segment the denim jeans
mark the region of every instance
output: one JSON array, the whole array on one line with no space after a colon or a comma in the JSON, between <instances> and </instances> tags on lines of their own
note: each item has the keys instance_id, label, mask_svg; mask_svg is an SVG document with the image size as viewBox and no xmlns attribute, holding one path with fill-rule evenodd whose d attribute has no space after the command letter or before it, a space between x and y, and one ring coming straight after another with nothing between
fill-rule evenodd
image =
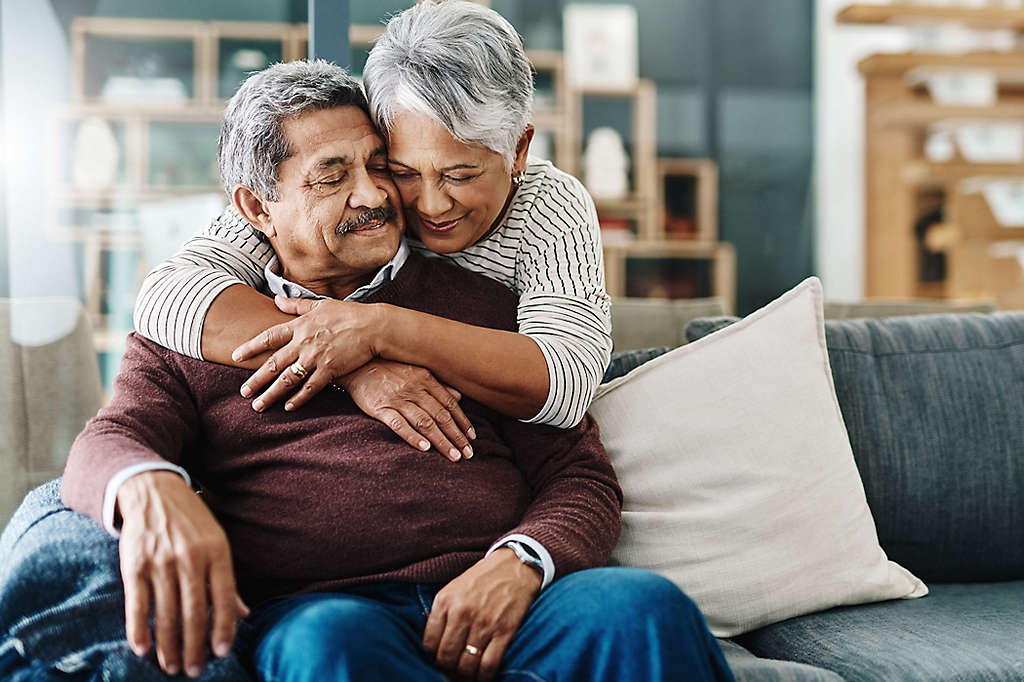
<instances>
[{"instance_id":1,"label":"denim jeans","mask_svg":"<svg viewBox=\"0 0 1024 682\"><path fill-rule=\"evenodd\" d=\"M144 682L168 679L159 668L152 652L142 659L131 652L125 637L124 601L117 544L96 522L63 506L60 499L60 480L56 479L30 492L0 537L0 680L19 682L69 681ZM224 660L211 657L201 678L202 682L240 682L251 679L234 652ZM240 638L245 632L244 621L240 626Z\"/></svg>"},{"instance_id":2,"label":"denim jeans","mask_svg":"<svg viewBox=\"0 0 1024 682\"><path fill-rule=\"evenodd\" d=\"M535 600L502 659L498 679L562 682L654 682L676 680L733 680L717 642L710 633L699 610L674 584L652 572L627 568L599 568L575 573L555 581ZM260 677L268 682L416 680L443 682L446 678L431 663L420 642L432 603L441 585L389 583L356 587L341 593L312 594L281 600L258 609L250 618L258 635L254 663Z\"/></svg>"},{"instance_id":3,"label":"denim jeans","mask_svg":"<svg viewBox=\"0 0 1024 682\"><path fill-rule=\"evenodd\" d=\"M152 653L140 659L131 652L125 638L123 597L116 540L93 521L62 506L59 479L35 489L27 497L0 537L0 679L13 682L98 681L148 682L166 679ZM557 580L536 599L505 656L502 669L506 680L611 680L732 679L719 648L695 606L673 584L649 572L619 568L585 571ZM401 666L365 679L444 679L428 662L419 643L430 606L439 586L388 584L355 588L342 595L309 595L275 602L256 609L239 627L235 650L224 660L210 657L199 682L244 681L252 679L250 664L258 667L266 680L279 680L278 670L300 663L308 679L318 679L314 665L341 665L323 654L358 657L357 673L390 664ZM351 618L353 602L365 616L354 628ZM312 624L325 617L339 625L328 630ZM398 645L402 655L387 655ZM320 640L313 644L306 632ZM314 610L321 602L330 607Z\"/></svg>"}]
</instances>

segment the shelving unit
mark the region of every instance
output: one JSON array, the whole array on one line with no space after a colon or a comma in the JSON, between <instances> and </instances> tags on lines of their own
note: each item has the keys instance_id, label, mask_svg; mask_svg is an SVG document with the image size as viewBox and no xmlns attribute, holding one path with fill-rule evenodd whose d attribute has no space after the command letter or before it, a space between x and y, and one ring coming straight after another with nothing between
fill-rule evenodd
<instances>
[{"instance_id":1,"label":"shelving unit","mask_svg":"<svg viewBox=\"0 0 1024 682\"><path fill-rule=\"evenodd\" d=\"M118 352L127 329L121 313L112 314L103 272L115 256L126 259L117 266L120 278L134 278L135 288L152 263L145 260L140 205L191 196L222 194L214 166L216 133L226 99L244 76L244 70L226 60L241 49L258 50L269 61L298 59L306 55L308 26L303 24L78 17L70 28L71 96L68 107L51 115L48 157L51 161L50 201L45 210L45 228L52 237L81 244L87 302L100 351ZM548 136L552 162L578 176L582 149L582 112L586 97L627 97L632 103L630 142L632 192L621 200L597 202L600 217L628 219L636 228L628 243L605 246L609 293L620 297L630 290L629 271L639 264L664 261L674 264L698 263L706 275L707 289L698 293L735 300L735 254L729 245L717 243L717 178L707 160L668 160L660 166L656 158L656 92L653 82L642 78L632 91L572 90L567 84L561 52L530 50L528 56L544 88L532 118L538 135ZM72 148L78 126L87 120L100 120L112 130L118 142L119 165L116 180L75 186L67 169L73 167ZM663 181L666 173L694 177L696 233L668 238L665 228ZM191 160L194 166L180 170L158 168L158 142L193 136L205 154ZM351 25L348 39L354 51L368 50L383 32L383 25ZM163 77L167 89L161 97L146 98L146 90L132 91L132 77L141 75L141 80ZM150 55L155 73L136 74L134 55ZM109 87L111 77L123 75L106 62L116 62L128 72L119 89Z\"/></svg>"},{"instance_id":2,"label":"shelving unit","mask_svg":"<svg viewBox=\"0 0 1024 682\"><path fill-rule=\"evenodd\" d=\"M894 2L887 4L865 3L854 3L842 9L837 16L838 23L855 24L878 24L909 25L930 22L956 22L974 28L990 29L997 28L1011 28L1019 31L1024 30L1024 10L1001 7L969 7L945 5L928 5L903 2Z\"/></svg>"},{"instance_id":3,"label":"shelving unit","mask_svg":"<svg viewBox=\"0 0 1024 682\"><path fill-rule=\"evenodd\" d=\"M976 227L993 219L980 195L963 195L963 182L975 178L1011 179L1024 177L1024 163L971 163L957 153L947 162L930 161L924 154L924 144L930 129L937 125L953 128L965 122L1024 122L1024 51L981 51L958 54L927 53L873 54L858 64L865 81L866 295L897 298L925 297L996 300L1005 307L1024 293L1013 289L1015 277L990 278L995 268L990 246L997 237ZM846 7L836 16L839 23L919 26L923 23L957 22L970 28L1024 30L1024 10L998 7L963 7L897 3L883 5L858 3ZM995 74L998 95L992 106L948 106L934 101L922 83L922 74L981 69ZM944 263L945 279L925 281L922 262L939 257ZM937 206L943 220L923 229L919 223L927 213L935 215ZM1000 240L1015 233L1004 230L999 236ZM1013 264L1004 258L1000 270Z\"/></svg>"}]
</instances>

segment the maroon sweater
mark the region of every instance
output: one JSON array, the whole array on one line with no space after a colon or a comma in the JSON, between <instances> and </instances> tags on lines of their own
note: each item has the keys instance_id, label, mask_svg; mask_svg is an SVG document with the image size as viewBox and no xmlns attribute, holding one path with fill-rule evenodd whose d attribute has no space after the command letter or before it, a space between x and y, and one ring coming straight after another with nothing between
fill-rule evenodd
<instances>
[{"instance_id":1,"label":"maroon sweater","mask_svg":"<svg viewBox=\"0 0 1024 682\"><path fill-rule=\"evenodd\" d=\"M131 334L111 401L74 442L64 476L62 494L65 504L100 521L105 484L118 470L138 462L167 460L186 468L229 537L240 592L251 603L300 592L327 591L346 585L384 580L446 583L479 560L493 542L509 532L524 533L542 543L552 555L558 576L606 563L620 532L621 493L591 417L572 430L518 422L466 398L460 403L477 431L473 459L452 463L433 451L424 454L408 445L383 424L363 414L347 394L325 390L294 414L278 407L257 414L237 391L251 371L194 360ZM513 293L495 281L442 262L411 254L395 280L369 298L480 326L516 330L516 301Z\"/></svg>"}]
</instances>

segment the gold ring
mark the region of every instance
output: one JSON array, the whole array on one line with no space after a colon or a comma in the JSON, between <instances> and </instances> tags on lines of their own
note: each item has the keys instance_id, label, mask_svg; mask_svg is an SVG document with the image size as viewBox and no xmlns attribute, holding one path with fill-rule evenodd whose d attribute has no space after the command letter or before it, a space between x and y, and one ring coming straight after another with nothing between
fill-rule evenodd
<instances>
[{"instance_id":1,"label":"gold ring","mask_svg":"<svg viewBox=\"0 0 1024 682\"><path fill-rule=\"evenodd\" d=\"M301 363L297 361L290 366L291 371L297 378L301 379L305 378L309 372L301 365Z\"/></svg>"},{"instance_id":2,"label":"gold ring","mask_svg":"<svg viewBox=\"0 0 1024 682\"><path fill-rule=\"evenodd\" d=\"M480 655L481 650L475 646L470 644L466 644L464 651L468 654L474 656Z\"/></svg>"}]
</instances>

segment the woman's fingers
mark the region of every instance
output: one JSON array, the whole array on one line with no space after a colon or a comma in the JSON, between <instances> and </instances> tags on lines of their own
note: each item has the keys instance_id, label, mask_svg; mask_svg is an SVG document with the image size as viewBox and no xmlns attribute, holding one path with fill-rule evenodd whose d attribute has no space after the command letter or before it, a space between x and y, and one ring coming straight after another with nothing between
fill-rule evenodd
<instances>
[{"instance_id":1,"label":"woman's fingers","mask_svg":"<svg viewBox=\"0 0 1024 682\"><path fill-rule=\"evenodd\" d=\"M293 315L302 315L311 311L317 307L321 300L293 298L288 298L280 295L276 295L274 300L278 309L285 313Z\"/></svg>"},{"instance_id":2,"label":"woman's fingers","mask_svg":"<svg viewBox=\"0 0 1024 682\"><path fill-rule=\"evenodd\" d=\"M431 417L428 428L434 427L446 437L446 441L440 444L447 447L450 442L460 455L467 458L473 457L473 451L465 432L470 428L468 419L462 412L456 401L450 399L445 405L428 391L424 390L412 401ZM456 412L468 427L461 427L457 420ZM450 455L449 450L441 450L437 443L434 443L440 452ZM439 385L436 393L447 394ZM420 432L429 438L431 434Z\"/></svg>"},{"instance_id":3,"label":"woman's fingers","mask_svg":"<svg viewBox=\"0 0 1024 682\"><path fill-rule=\"evenodd\" d=\"M457 461L463 457L463 453L452 442L439 427L432 415L415 403L407 401L396 406L402 415L417 433L428 440L440 453L452 461Z\"/></svg>"},{"instance_id":4,"label":"woman's fingers","mask_svg":"<svg viewBox=\"0 0 1024 682\"><path fill-rule=\"evenodd\" d=\"M451 415L460 431L467 436L470 440L474 440L476 436L475 430L470 421L463 411L459 403L462 398L462 394L452 387L438 384L441 390L432 390L432 394L438 401Z\"/></svg>"},{"instance_id":5,"label":"woman's fingers","mask_svg":"<svg viewBox=\"0 0 1024 682\"><path fill-rule=\"evenodd\" d=\"M255 337L244 343L233 351L232 358L235 362L241 362L266 352L278 349L290 342L293 336L292 323L288 322L270 327Z\"/></svg>"},{"instance_id":6,"label":"woman's fingers","mask_svg":"<svg viewBox=\"0 0 1024 682\"><path fill-rule=\"evenodd\" d=\"M288 411L296 410L305 404L321 391L328 386L334 378L330 373L323 369L318 367L303 381L301 385L286 402L284 409Z\"/></svg>"},{"instance_id":7,"label":"woman's fingers","mask_svg":"<svg viewBox=\"0 0 1024 682\"><path fill-rule=\"evenodd\" d=\"M297 388L309 373L315 370L315 366L308 366L299 360L297 351L287 346L272 354L241 387L242 397L249 397L269 383L265 391L252 402L253 409L261 411L292 392Z\"/></svg>"},{"instance_id":8,"label":"woman's fingers","mask_svg":"<svg viewBox=\"0 0 1024 682\"><path fill-rule=\"evenodd\" d=\"M373 416L379 421L386 425L395 433L411 446L419 450L424 451L429 450L431 444L423 436L410 426L407 420L397 410L390 408L382 408Z\"/></svg>"}]
</instances>

